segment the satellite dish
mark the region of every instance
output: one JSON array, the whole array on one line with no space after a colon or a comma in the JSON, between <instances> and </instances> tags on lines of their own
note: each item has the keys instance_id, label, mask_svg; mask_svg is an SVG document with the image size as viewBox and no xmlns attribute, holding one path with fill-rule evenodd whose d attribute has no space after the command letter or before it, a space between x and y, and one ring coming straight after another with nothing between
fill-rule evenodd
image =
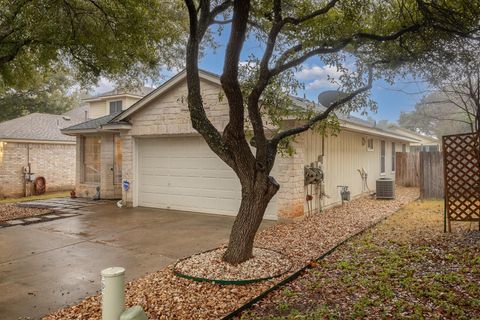
<instances>
[{"instance_id":1,"label":"satellite dish","mask_svg":"<svg viewBox=\"0 0 480 320\"><path fill-rule=\"evenodd\" d=\"M346 97L349 94L340 91L334 90L330 90L322 92L318 96L318 102L325 107L329 107L332 104Z\"/></svg>"}]
</instances>

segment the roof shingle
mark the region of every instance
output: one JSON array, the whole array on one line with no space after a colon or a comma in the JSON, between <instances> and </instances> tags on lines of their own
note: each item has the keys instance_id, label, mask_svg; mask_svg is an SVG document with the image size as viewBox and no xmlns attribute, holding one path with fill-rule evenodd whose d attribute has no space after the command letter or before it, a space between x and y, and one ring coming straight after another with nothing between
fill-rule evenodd
<instances>
[{"instance_id":1,"label":"roof shingle","mask_svg":"<svg viewBox=\"0 0 480 320\"><path fill-rule=\"evenodd\" d=\"M62 115L58 115L38 113L34 113L21 117L0 123L0 139L36 140L43 141L75 141L74 137L67 136L61 133L60 129L79 123L85 119L73 112Z\"/></svg>"}]
</instances>

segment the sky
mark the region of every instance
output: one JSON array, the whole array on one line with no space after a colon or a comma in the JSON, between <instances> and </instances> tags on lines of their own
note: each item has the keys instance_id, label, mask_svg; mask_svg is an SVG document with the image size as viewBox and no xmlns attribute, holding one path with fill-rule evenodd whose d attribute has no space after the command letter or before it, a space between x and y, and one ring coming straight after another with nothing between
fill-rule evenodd
<instances>
[{"instance_id":1,"label":"sky","mask_svg":"<svg viewBox=\"0 0 480 320\"><path fill-rule=\"evenodd\" d=\"M398 79L393 86L382 80L375 81L371 90L371 97L377 102L378 110L374 113L369 111L368 116L378 121L385 119L391 122L396 122L401 112L407 112L413 110L416 103L425 95L426 85L421 81L415 81L410 77L403 79ZM297 93L300 96L304 96L313 101L317 101L318 94L326 90L331 90L338 89L328 80L328 76L334 77L340 75L335 67L328 66L324 66L320 60L314 57L306 61L303 65L303 70L296 74L296 78L305 83L305 90ZM216 36L216 40L219 45L215 50L207 48L204 55L199 64L202 69L218 74L222 74L224 53L225 48L229 31L227 27L222 34ZM247 39L243 48L240 60L245 62L251 54L261 55L263 46L253 39ZM115 85L105 78L101 78L93 93L101 93L112 89ZM178 70L165 71L162 75L166 80L175 74ZM355 116L366 118L358 113L354 113Z\"/></svg>"}]
</instances>

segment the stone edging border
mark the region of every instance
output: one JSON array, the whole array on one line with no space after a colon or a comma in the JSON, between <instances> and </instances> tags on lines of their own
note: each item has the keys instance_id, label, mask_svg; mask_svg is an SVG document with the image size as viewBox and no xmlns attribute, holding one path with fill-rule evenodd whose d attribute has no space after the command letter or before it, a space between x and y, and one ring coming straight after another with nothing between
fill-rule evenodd
<instances>
[{"instance_id":1,"label":"stone edging border","mask_svg":"<svg viewBox=\"0 0 480 320\"><path fill-rule=\"evenodd\" d=\"M292 268L292 264L289 258L289 267L283 272L273 276L253 279L231 280L211 279L207 278L197 277L185 274L177 270L177 264L194 256L209 252L223 248L224 247L218 247L212 249L201 252L178 260L175 264L173 268L173 273L178 277L179 277L199 282L209 282L214 284L227 285L242 285L251 284L263 281L274 279L282 276L288 273ZM260 247L255 247L257 248L266 250L271 251L284 256L284 255L277 251L272 249Z\"/></svg>"},{"instance_id":2,"label":"stone edging border","mask_svg":"<svg viewBox=\"0 0 480 320\"><path fill-rule=\"evenodd\" d=\"M75 216L81 215L81 212L76 213L70 212L63 212L55 210L51 210L51 211L40 215L28 216L19 218L15 218L0 222L0 229L16 226L24 226L28 225L56 220L67 218ZM23 221L21 222L13 224L10 224L9 221L17 221ZM57 217L46 217L50 215L54 215ZM29 221L28 219L32 219L33 218L39 218L34 220Z\"/></svg>"}]
</instances>

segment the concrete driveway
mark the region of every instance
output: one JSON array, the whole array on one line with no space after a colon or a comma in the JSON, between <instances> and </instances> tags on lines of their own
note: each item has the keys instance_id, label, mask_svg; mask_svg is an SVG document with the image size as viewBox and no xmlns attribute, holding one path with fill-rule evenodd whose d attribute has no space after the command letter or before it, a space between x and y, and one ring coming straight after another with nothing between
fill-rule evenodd
<instances>
[{"instance_id":1,"label":"concrete driveway","mask_svg":"<svg viewBox=\"0 0 480 320\"><path fill-rule=\"evenodd\" d=\"M146 208L119 209L114 204L110 203L88 208L93 212L68 218L24 226L17 226L0 229L0 319L16 319L20 317L38 318L62 307L79 301L86 296L94 294L100 289L100 271L106 267L115 266L125 267L127 281L160 269L183 257L214 247L227 240L233 217L177 212ZM266 221L262 227L272 223Z\"/></svg>"}]
</instances>

